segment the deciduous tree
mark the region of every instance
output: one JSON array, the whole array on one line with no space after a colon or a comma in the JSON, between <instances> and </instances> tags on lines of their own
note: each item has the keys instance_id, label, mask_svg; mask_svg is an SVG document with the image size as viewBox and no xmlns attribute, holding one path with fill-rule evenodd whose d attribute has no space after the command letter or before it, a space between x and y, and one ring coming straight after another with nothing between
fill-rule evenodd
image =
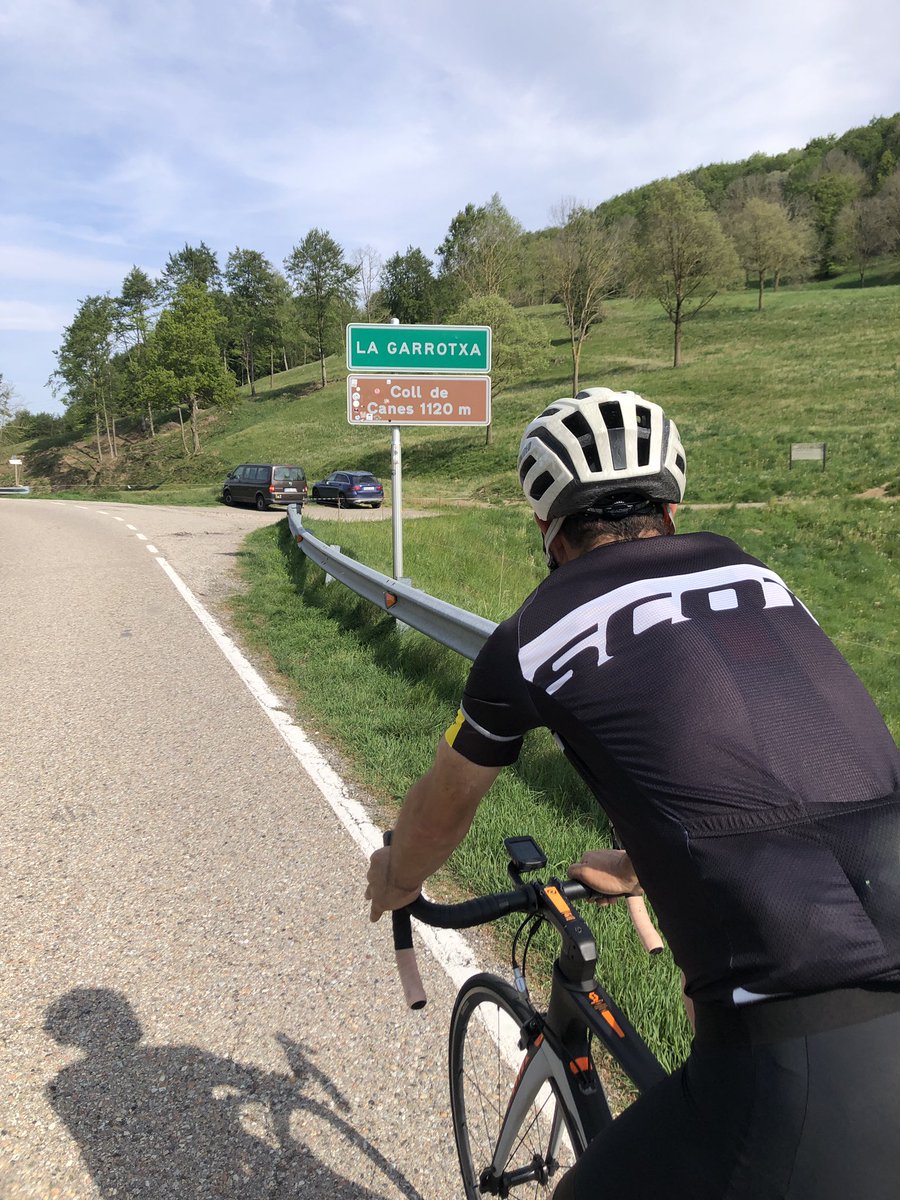
<instances>
[{"instance_id":1,"label":"deciduous tree","mask_svg":"<svg viewBox=\"0 0 900 1200\"><path fill-rule=\"evenodd\" d=\"M390 315L405 323L428 322L436 319L436 283L432 270L432 264L421 249L410 246L404 254L397 253L387 260L382 271L382 297Z\"/></svg>"},{"instance_id":2,"label":"deciduous tree","mask_svg":"<svg viewBox=\"0 0 900 1200\"><path fill-rule=\"evenodd\" d=\"M113 378L112 359L117 317L115 303L108 295L89 296L82 301L72 323L64 329L62 344L55 353L57 367L50 377L55 394L61 394L63 404L85 420L93 419L99 458L103 458L102 423L110 456L115 458L118 454L115 424L115 412L112 407Z\"/></svg>"},{"instance_id":3,"label":"deciduous tree","mask_svg":"<svg viewBox=\"0 0 900 1200\"><path fill-rule=\"evenodd\" d=\"M205 287L198 283L187 283L177 293L170 307L161 314L154 331L152 340L155 381L160 395L169 387L173 403L187 406L190 412L193 453L200 452L199 414L202 409L224 403L234 395L234 380L222 361L217 340L223 320Z\"/></svg>"},{"instance_id":4,"label":"deciduous tree","mask_svg":"<svg viewBox=\"0 0 900 1200\"><path fill-rule=\"evenodd\" d=\"M837 259L854 265L858 273L860 286L864 286L866 270L888 247L890 238L886 210L882 200L876 196L856 199L841 211L836 224L834 243L834 252Z\"/></svg>"},{"instance_id":5,"label":"deciduous tree","mask_svg":"<svg viewBox=\"0 0 900 1200\"><path fill-rule=\"evenodd\" d=\"M486 325L492 329L491 405L518 380L534 374L549 357L549 343L537 324L530 320L503 298L495 295L474 297L466 302L449 318L452 323L466 325ZM486 445L492 441L492 429L490 425L486 429Z\"/></svg>"},{"instance_id":6,"label":"deciduous tree","mask_svg":"<svg viewBox=\"0 0 900 1200\"><path fill-rule=\"evenodd\" d=\"M258 251L237 248L228 255L224 276L228 290L228 313L232 335L237 341L252 396L256 396L256 356L259 350L273 345L276 339L278 288L275 271L264 255Z\"/></svg>"},{"instance_id":7,"label":"deciduous tree","mask_svg":"<svg viewBox=\"0 0 900 1200\"><path fill-rule=\"evenodd\" d=\"M767 278L776 279L785 274L801 269L809 252L810 245L807 226L798 219L792 221L785 208L781 204L759 198L751 198L727 219L727 229L733 239L743 269L758 279L758 311L763 309L764 287Z\"/></svg>"},{"instance_id":8,"label":"deciduous tree","mask_svg":"<svg viewBox=\"0 0 900 1200\"><path fill-rule=\"evenodd\" d=\"M560 229L552 244L551 275L555 290L562 304L569 333L572 358L572 396L578 392L580 359L584 343L592 329L603 320L603 304L614 292L622 280L624 240L619 226L606 224L591 211L570 201L563 201L558 210Z\"/></svg>"},{"instance_id":9,"label":"deciduous tree","mask_svg":"<svg viewBox=\"0 0 900 1200\"><path fill-rule=\"evenodd\" d=\"M329 337L355 300L354 282L358 269L345 261L342 248L326 231L314 227L284 261L285 269L303 309L309 313L320 365L322 387L326 387L327 379L325 358L329 350Z\"/></svg>"},{"instance_id":10,"label":"deciduous tree","mask_svg":"<svg viewBox=\"0 0 900 1200\"><path fill-rule=\"evenodd\" d=\"M136 399L135 407L146 408L149 436L155 437L153 409L149 394L142 394L141 381L147 368L146 359L146 345L153 321L153 310L158 305L161 291L160 284L149 277L142 269L134 266L125 278L119 296L114 299L117 314L116 331L118 340L124 347L124 360L121 365L126 383L125 392Z\"/></svg>"},{"instance_id":11,"label":"deciduous tree","mask_svg":"<svg viewBox=\"0 0 900 1200\"><path fill-rule=\"evenodd\" d=\"M674 326L674 367L681 365L683 324L707 306L722 288L734 282L739 272L739 264L733 244L723 232L718 220L697 188L683 180L665 180L652 186L638 222L634 264L636 281L640 290L656 297Z\"/></svg>"},{"instance_id":12,"label":"deciduous tree","mask_svg":"<svg viewBox=\"0 0 900 1200\"><path fill-rule=\"evenodd\" d=\"M381 275L384 265L382 258L375 248L369 245L358 248L353 256L352 262L357 272L357 283L362 311L366 321L373 321L373 303L378 292Z\"/></svg>"},{"instance_id":13,"label":"deciduous tree","mask_svg":"<svg viewBox=\"0 0 900 1200\"><path fill-rule=\"evenodd\" d=\"M216 255L202 240L197 248L186 243L181 250L170 254L162 274L161 285L163 293L170 299L187 283L198 284L208 291L218 291L221 287L221 273Z\"/></svg>"},{"instance_id":14,"label":"deciduous tree","mask_svg":"<svg viewBox=\"0 0 900 1200\"><path fill-rule=\"evenodd\" d=\"M16 418L17 412L14 406L15 392L12 384L5 380L2 374L0 374L0 442L2 442L4 432L8 424Z\"/></svg>"},{"instance_id":15,"label":"deciduous tree","mask_svg":"<svg viewBox=\"0 0 900 1200\"><path fill-rule=\"evenodd\" d=\"M495 193L487 204L477 207L469 203L451 222L447 236L436 251L441 259L441 275L455 279L466 296L504 294L516 263L522 227L505 208L499 195Z\"/></svg>"}]
</instances>

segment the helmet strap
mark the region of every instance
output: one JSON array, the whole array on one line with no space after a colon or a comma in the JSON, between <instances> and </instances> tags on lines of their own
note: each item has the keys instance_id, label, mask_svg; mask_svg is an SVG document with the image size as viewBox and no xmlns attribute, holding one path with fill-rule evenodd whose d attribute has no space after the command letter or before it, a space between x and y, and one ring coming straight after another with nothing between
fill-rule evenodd
<instances>
[{"instance_id":1,"label":"helmet strap","mask_svg":"<svg viewBox=\"0 0 900 1200\"><path fill-rule=\"evenodd\" d=\"M559 566L552 553L550 548L551 544L555 539L564 523L565 517L560 517L550 520L546 530L543 536L543 543L546 562L549 570L553 571Z\"/></svg>"}]
</instances>

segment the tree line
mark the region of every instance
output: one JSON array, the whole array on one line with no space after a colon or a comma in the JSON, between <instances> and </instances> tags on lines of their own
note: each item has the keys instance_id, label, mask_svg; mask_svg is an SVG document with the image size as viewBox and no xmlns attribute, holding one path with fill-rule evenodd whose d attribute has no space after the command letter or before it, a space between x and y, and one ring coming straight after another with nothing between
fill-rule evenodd
<instances>
[{"instance_id":1,"label":"tree line","mask_svg":"<svg viewBox=\"0 0 900 1200\"><path fill-rule=\"evenodd\" d=\"M543 346L521 310L540 303L560 303L570 337L572 392L577 391L583 343L605 317L607 301L619 295L655 297L673 326L673 367L680 365L685 324L705 308L723 288L754 282L761 310L767 288L854 268L862 285L873 262L900 251L900 113L836 137L815 139L803 150L709 166L628 192L594 208L569 199L559 202L548 228L527 233L496 196L458 211L433 257L412 245L384 260L368 245L349 255L325 229L313 228L289 253L278 270L257 250L234 248L222 266L205 242L173 252L158 280L134 266L117 295L87 296L64 332L50 384L67 409L64 419L14 410L10 386L0 389L0 428L29 437L63 428L92 434L100 459L118 456L117 428L125 419L155 438L159 414L178 414L185 455L200 451L200 412L231 401L241 383L254 395L260 376L318 360L321 386L327 385L326 358L342 349L344 328L348 320L490 324L495 332L494 396L539 360Z\"/></svg>"}]
</instances>

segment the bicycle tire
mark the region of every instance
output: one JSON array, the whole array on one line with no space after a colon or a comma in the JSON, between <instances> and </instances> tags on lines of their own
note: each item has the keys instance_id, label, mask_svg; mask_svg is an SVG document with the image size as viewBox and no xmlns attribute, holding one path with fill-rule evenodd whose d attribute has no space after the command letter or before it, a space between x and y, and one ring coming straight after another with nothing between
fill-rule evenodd
<instances>
[{"instance_id":1,"label":"bicycle tire","mask_svg":"<svg viewBox=\"0 0 900 1200\"><path fill-rule=\"evenodd\" d=\"M571 1100L563 1097L557 1081L550 1078L533 1100L520 1092L536 1085L519 1067L518 1075L501 1050L501 1040L519 1039L523 1027L535 1016L533 1010L507 982L490 974L477 974L465 982L457 997L451 1018L449 1052L451 1107L455 1139L467 1200L482 1200L484 1195L549 1197L563 1174L573 1164L583 1148L581 1138L570 1116ZM502 1132L509 1147L501 1162L494 1161ZM518 1128L512 1129L506 1115L510 1113ZM510 1105L515 1092L517 1101L514 1112ZM524 1065L527 1050L520 1049ZM505 1017L513 1023L504 1028Z\"/></svg>"}]
</instances>

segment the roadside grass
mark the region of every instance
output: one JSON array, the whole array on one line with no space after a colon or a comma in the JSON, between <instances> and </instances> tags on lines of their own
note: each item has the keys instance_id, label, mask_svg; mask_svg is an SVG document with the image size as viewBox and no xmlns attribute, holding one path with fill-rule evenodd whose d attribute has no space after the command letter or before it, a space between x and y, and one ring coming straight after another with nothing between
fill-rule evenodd
<instances>
[{"instance_id":1,"label":"roadside grass","mask_svg":"<svg viewBox=\"0 0 900 1200\"><path fill-rule=\"evenodd\" d=\"M392 618L326 577L296 549L285 520L254 533L246 543L241 565L247 589L231 601L235 620L250 645L268 658L297 705L301 721L339 746L360 785L382 803L385 825L411 781L429 765L438 739L454 716L469 663L411 630L398 634ZM707 528L733 537L780 572L818 618L869 687L896 734L900 727L895 650L889 648L896 601L896 506L873 501L850 501L830 506L776 503L761 509L681 510L680 530ZM531 734L518 764L501 775L440 884L473 893L507 886L502 838L516 832L534 835L547 852L551 870L560 873L587 848L610 843L606 819L544 731ZM523 505L512 508L466 510L404 523L405 567L418 587L496 621L512 612L544 575L538 536ZM668 954L649 959L636 942L622 906L598 911L584 909L598 939L601 977L658 1055L670 1068L687 1054L689 1033L680 1003L677 971ZM388 522L344 523L338 535L344 552L390 574L391 532ZM337 540L335 525L305 513L309 531L332 543ZM501 935L508 943L513 925L508 921ZM544 970L552 947L543 942Z\"/></svg>"},{"instance_id":2,"label":"roadside grass","mask_svg":"<svg viewBox=\"0 0 900 1200\"><path fill-rule=\"evenodd\" d=\"M195 486L164 485L152 490L144 488L130 489L104 488L88 489L71 488L62 492L39 487L32 490L31 498L65 500L84 502L127 503L139 505L216 506L221 504L221 487Z\"/></svg>"}]
</instances>

